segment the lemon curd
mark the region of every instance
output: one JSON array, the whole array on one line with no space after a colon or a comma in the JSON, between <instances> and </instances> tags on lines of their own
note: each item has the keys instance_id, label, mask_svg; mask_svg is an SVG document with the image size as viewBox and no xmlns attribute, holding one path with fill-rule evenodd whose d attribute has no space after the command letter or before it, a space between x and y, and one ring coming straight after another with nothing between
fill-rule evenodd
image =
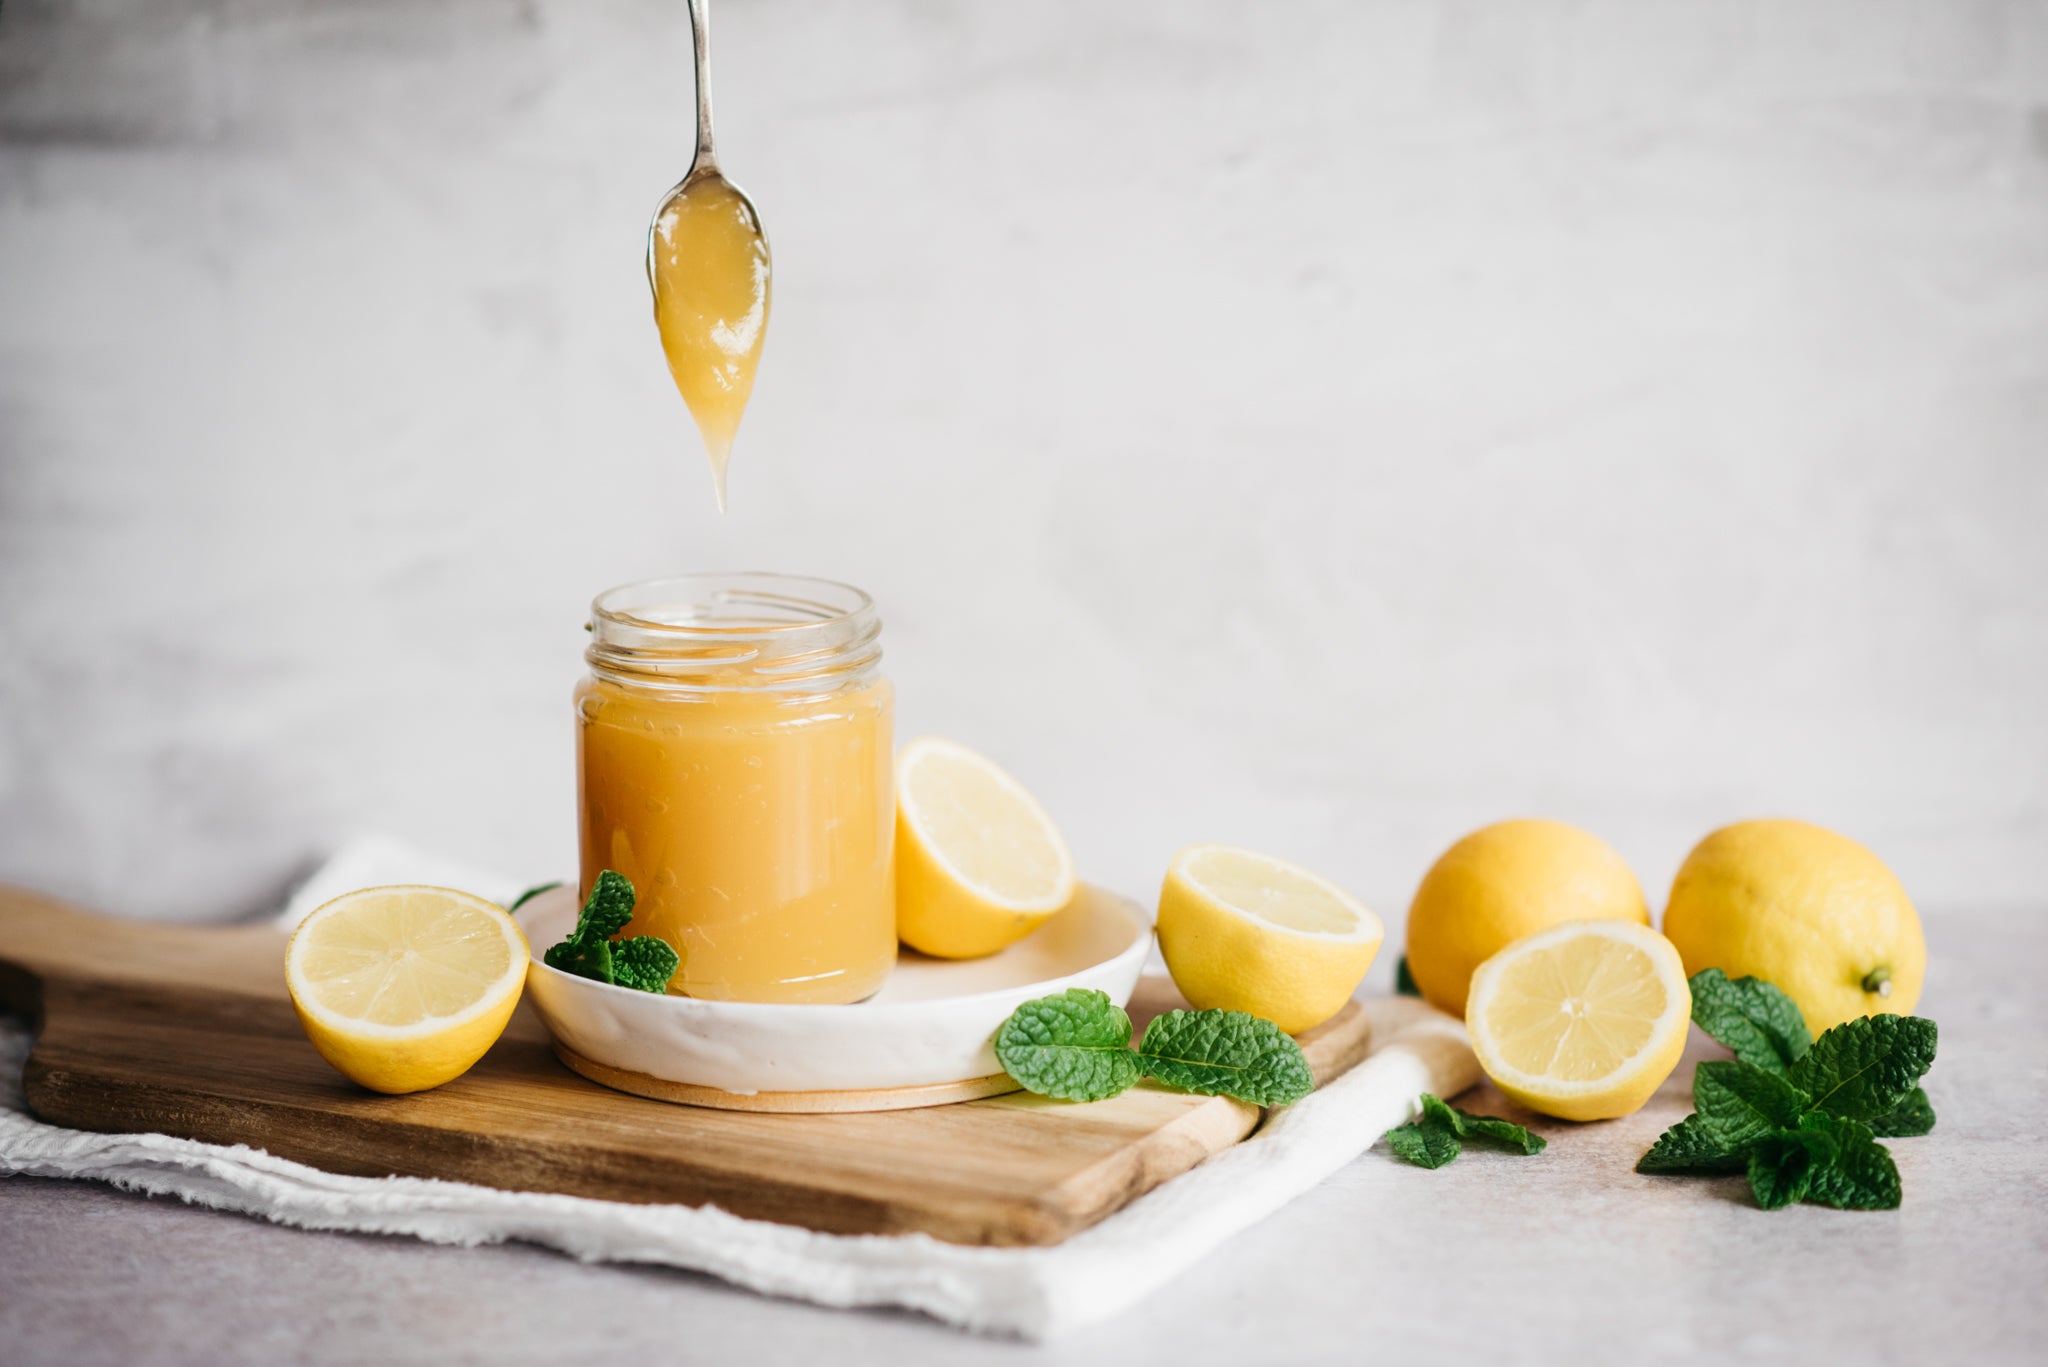
<instances>
[{"instance_id":1,"label":"lemon curd","mask_svg":"<svg viewBox=\"0 0 2048 1367\"><path fill-rule=\"evenodd\" d=\"M699 429L710 460L720 509L725 507L726 470L740 421L752 391L769 315L771 268L768 241L750 201L713 168L689 179L661 206L650 235L648 268L656 321L669 370Z\"/></svg>"},{"instance_id":2,"label":"lemon curd","mask_svg":"<svg viewBox=\"0 0 2048 1367\"><path fill-rule=\"evenodd\" d=\"M895 963L892 687L879 673L879 620L867 595L844 585L780 575L688 575L612 589L594 603L588 677L576 691L582 889L586 896L600 871L613 868L633 882L639 898L627 934L659 935L682 957L669 991L718 1000L847 1004L878 991Z\"/></svg>"}]
</instances>

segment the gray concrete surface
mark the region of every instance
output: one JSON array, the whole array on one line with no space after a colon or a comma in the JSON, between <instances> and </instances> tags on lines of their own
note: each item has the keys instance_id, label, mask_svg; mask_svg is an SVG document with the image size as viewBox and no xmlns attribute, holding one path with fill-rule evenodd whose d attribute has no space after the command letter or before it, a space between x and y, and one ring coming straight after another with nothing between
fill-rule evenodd
<instances>
[{"instance_id":1,"label":"gray concrete surface","mask_svg":"<svg viewBox=\"0 0 2048 1367\"><path fill-rule=\"evenodd\" d=\"M1551 1147L1533 1159L1474 1152L1433 1173L1396 1164L1379 1146L1113 1323L1043 1347L973 1339L907 1314L838 1312L755 1297L690 1274L585 1265L530 1247L452 1250L401 1240L307 1233L76 1183L0 1180L0 1358L13 1367L107 1363L723 1363L962 1364L1012 1362L1131 1364L1360 1364L1457 1360L1505 1364L1690 1362L2035 1363L2048 1316L2048 997L2038 984L2048 940L2040 914L1936 915L1932 988L1921 1009L1942 1025L1940 1056L1927 1084L1940 1119L1932 1136L1891 1142L1907 1193L1898 1213L1755 1210L1741 1181L1637 1177L1630 1166L1663 1126L1686 1110L1689 1065L1636 1117L1586 1127L1541 1121ZM1513 1115L1505 1100L1481 1088L1466 1105Z\"/></svg>"}]
</instances>

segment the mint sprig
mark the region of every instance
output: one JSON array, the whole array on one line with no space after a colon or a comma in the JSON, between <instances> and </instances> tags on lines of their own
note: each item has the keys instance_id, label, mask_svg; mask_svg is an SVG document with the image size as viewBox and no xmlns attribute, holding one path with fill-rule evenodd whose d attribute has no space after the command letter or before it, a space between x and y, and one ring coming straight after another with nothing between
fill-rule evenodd
<instances>
[{"instance_id":1,"label":"mint sprig","mask_svg":"<svg viewBox=\"0 0 2048 1367\"><path fill-rule=\"evenodd\" d=\"M544 962L550 967L612 985L655 993L663 993L681 961L673 947L656 936L638 936L622 941L612 939L630 923L637 895L629 880L612 870L601 871L569 937L545 951Z\"/></svg>"},{"instance_id":2,"label":"mint sprig","mask_svg":"<svg viewBox=\"0 0 2048 1367\"><path fill-rule=\"evenodd\" d=\"M1756 978L1731 979L1713 968L1692 977L1694 1022L1735 1052L1737 1058L1698 1064L1694 1081L1695 1112L1664 1132L1636 1166L1649 1175L1746 1172L1759 1207L1774 1210L1803 1200L1848 1209L1896 1209L1902 1194L1895 1163L1877 1137L1925 1134L1934 1127L1934 1113L1919 1080L1934 1060L1938 1033L1933 1022L1918 1017L1872 1016L1845 1022L1813 1040L1795 1003L1773 986Z\"/></svg>"},{"instance_id":3,"label":"mint sprig","mask_svg":"<svg viewBox=\"0 0 2048 1367\"><path fill-rule=\"evenodd\" d=\"M1543 1151L1547 1141L1521 1126L1497 1117L1476 1115L1451 1106L1434 1094L1424 1093L1419 1099L1420 1110L1415 1120L1389 1131L1386 1139L1395 1155L1405 1161L1430 1169L1442 1167L1460 1155L1464 1141L1479 1140L1529 1156Z\"/></svg>"},{"instance_id":4,"label":"mint sprig","mask_svg":"<svg viewBox=\"0 0 2048 1367\"><path fill-rule=\"evenodd\" d=\"M1028 1091L1065 1100L1094 1101L1113 1097L1148 1076L1170 1087L1203 1095L1222 1095L1263 1106L1291 1105L1314 1089L1313 1075L1297 1043L1270 1021L1237 1011L1170 1011L1152 1021L1136 1051L1130 1047L1132 1025L1127 1014L1102 991L1071 989L1023 1004L998 1028L993 1049L1006 1072Z\"/></svg>"}]
</instances>

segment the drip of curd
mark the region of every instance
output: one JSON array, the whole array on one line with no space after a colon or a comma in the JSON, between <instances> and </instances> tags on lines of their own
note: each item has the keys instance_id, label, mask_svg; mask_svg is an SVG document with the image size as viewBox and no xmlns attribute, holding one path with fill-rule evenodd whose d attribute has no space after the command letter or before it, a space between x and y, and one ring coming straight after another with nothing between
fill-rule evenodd
<instances>
[{"instance_id":1,"label":"drip of curd","mask_svg":"<svg viewBox=\"0 0 2048 1367\"><path fill-rule=\"evenodd\" d=\"M770 251L758 217L743 194L714 169L692 178L664 203L653 225L648 265L656 321L670 372L700 431L711 463L720 510L726 506L726 472L733 440L752 391L770 306Z\"/></svg>"}]
</instances>

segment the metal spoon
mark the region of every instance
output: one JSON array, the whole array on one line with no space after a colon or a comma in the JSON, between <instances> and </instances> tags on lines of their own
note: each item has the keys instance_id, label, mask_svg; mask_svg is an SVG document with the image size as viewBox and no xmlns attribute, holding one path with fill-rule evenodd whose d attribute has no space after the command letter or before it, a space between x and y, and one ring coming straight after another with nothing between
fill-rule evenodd
<instances>
[{"instance_id":1,"label":"metal spoon","mask_svg":"<svg viewBox=\"0 0 2048 1367\"><path fill-rule=\"evenodd\" d=\"M733 214L759 244L759 270L750 309L738 317L715 319L713 330L720 338L725 363L745 361L744 388L738 391L738 404L742 407L750 391L768 304L768 244L758 211L743 191L724 176L717 165L714 145L709 70L709 0L688 0L694 48L697 140L694 159L686 176L665 195L651 217L648 232L647 273L659 320L663 300L657 262L664 219L679 218L686 198L716 195L728 201L723 211ZM676 380L691 406L711 457L721 511L725 504L725 466L738 417L737 412L708 415L697 408L684 374L678 370ZM671 352L671 370L678 364Z\"/></svg>"}]
</instances>

